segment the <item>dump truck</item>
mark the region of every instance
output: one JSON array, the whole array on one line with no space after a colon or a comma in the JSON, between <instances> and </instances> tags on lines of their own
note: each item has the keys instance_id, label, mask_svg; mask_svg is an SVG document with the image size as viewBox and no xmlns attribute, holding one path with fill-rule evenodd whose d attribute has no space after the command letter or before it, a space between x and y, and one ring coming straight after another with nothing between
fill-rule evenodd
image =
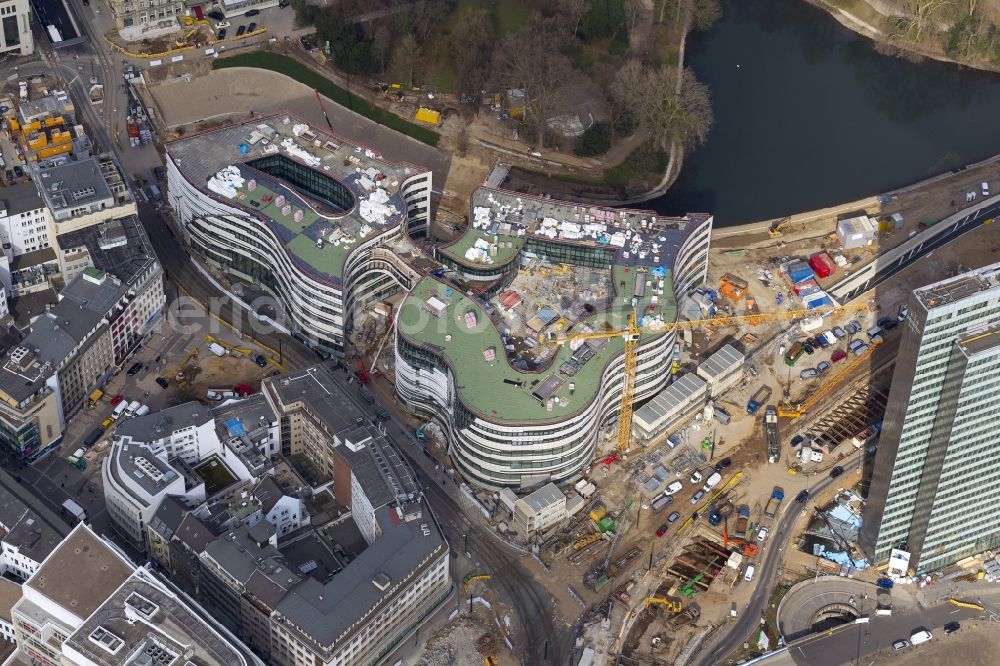
<instances>
[{"instance_id":1,"label":"dump truck","mask_svg":"<svg viewBox=\"0 0 1000 666\"><path fill-rule=\"evenodd\" d=\"M734 536L739 539L745 539L747 535L747 531L749 523L750 510L748 505L744 504L739 506L737 510L737 518L735 527Z\"/></svg>"},{"instance_id":2,"label":"dump truck","mask_svg":"<svg viewBox=\"0 0 1000 666\"><path fill-rule=\"evenodd\" d=\"M774 519L784 497L784 492L782 487L775 486L773 490L770 498L765 508L764 512L765 518Z\"/></svg>"},{"instance_id":3,"label":"dump truck","mask_svg":"<svg viewBox=\"0 0 1000 666\"><path fill-rule=\"evenodd\" d=\"M778 429L778 417L776 408L769 405L766 409L764 422L766 443L768 456L768 462L773 464L778 460L780 452L780 443Z\"/></svg>"},{"instance_id":4,"label":"dump truck","mask_svg":"<svg viewBox=\"0 0 1000 666\"><path fill-rule=\"evenodd\" d=\"M755 414L761 406L765 404L770 397L772 392L770 387L766 385L762 385L753 395L747 403L747 413L751 415Z\"/></svg>"}]
</instances>

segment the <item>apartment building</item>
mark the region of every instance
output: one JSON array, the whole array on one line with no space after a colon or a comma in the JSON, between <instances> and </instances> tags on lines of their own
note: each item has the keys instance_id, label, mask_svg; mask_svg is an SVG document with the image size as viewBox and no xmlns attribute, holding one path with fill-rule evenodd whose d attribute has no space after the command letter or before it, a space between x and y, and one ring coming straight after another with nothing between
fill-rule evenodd
<instances>
[{"instance_id":1,"label":"apartment building","mask_svg":"<svg viewBox=\"0 0 1000 666\"><path fill-rule=\"evenodd\" d=\"M176 24L176 18L186 14L186 4L181 0L110 0L108 4L118 29L148 26L152 24L167 22Z\"/></svg>"},{"instance_id":2,"label":"apartment building","mask_svg":"<svg viewBox=\"0 0 1000 666\"><path fill-rule=\"evenodd\" d=\"M29 19L31 12L30 2L26 0L7 0L0 3L0 22L3 32L3 41L0 45L0 53L16 55L30 55L34 49L34 42Z\"/></svg>"},{"instance_id":3,"label":"apartment building","mask_svg":"<svg viewBox=\"0 0 1000 666\"><path fill-rule=\"evenodd\" d=\"M992 419L1000 409L1000 326L1000 262L914 290L908 297L908 317L902 325L901 339L861 532L861 547L877 562L888 560L893 549L908 552L910 569L922 572L937 570L973 554L1000 547L1000 529L995 508L1000 499L1000 461L996 454L996 426Z\"/></svg>"},{"instance_id":4,"label":"apartment building","mask_svg":"<svg viewBox=\"0 0 1000 666\"><path fill-rule=\"evenodd\" d=\"M543 532L562 521L566 516L567 498L555 484L549 483L526 496L515 501L513 510L512 525L524 538L538 532Z\"/></svg>"},{"instance_id":5,"label":"apartment building","mask_svg":"<svg viewBox=\"0 0 1000 666\"><path fill-rule=\"evenodd\" d=\"M29 181L6 186L2 190L0 200L3 207L0 211L0 240L3 244L4 254L10 259L38 249L48 248L52 242L49 236L50 224L47 208L34 183Z\"/></svg>"},{"instance_id":6,"label":"apartment building","mask_svg":"<svg viewBox=\"0 0 1000 666\"><path fill-rule=\"evenodd\" d=\"M78 524L22 587L22 595L11 611L17 648L4 665L32 664L36 666L135 666L154 664L195 663L207 666L263 666L258 659L199 608L191 606L164 581L146 569L137 569L117 549L97 535L86 525Z\"/></svg>"}]
</instances>

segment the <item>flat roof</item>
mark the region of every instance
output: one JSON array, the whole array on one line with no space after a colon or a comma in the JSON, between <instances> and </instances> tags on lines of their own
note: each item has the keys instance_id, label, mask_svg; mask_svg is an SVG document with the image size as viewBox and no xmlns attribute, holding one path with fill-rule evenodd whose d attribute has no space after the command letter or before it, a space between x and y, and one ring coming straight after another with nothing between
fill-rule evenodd
<instances>
[{"instance_id":1,"label":"flat roof","mask_svg":"<svg viewBox=\"0 0 1000 666\"><path fill-rule=\"evenodd\" d=\"M39 190L53 212L89 206L94 203L114 197L102 171L99 157L92 157L76 161L69 161L57 166L37 169L35 177Z\"/></svg>"},{"instance_id":2,"label":"flat roof","mask_svg":"<svg viewBox=\"0 0 1000 666\"><path fill-rule=\"evenodd\" d=\"M687 373L681 375L640 408L635 410L632 419L647 430L655 429L661 420L678 406L687 402L698 393L706 390L707 384L703 379L692 373Z\"/></svg>"},{"instance_id":3,"label":"flat roof","mask_svg":"<svg viewBox=\"0 0 1000 666\"><path fill-rule=\"evenodd\" d=\"M156 455L144 444L122 444L116 440L109 455L110 472L121 487L127 488L126 484L133 484L139 487L151 497L154 498L175 483L182 476L167 462L165 454ZM135 498L142 501L147 502L146 498Z\"/></svg>"},{"instance_id":4,"label":"flat roof","mask_svg":"<svg viewBox=\"0 0 1000 666\"><path fill-rule=\"evenodd\" d=\"M29 180L25 182L9 185L0 190L0 194L8 215L14 215L42 208L46 205L33 181Z\"/></svg>"},{"instance_id":5,"label":"flat roof","mask_svg":"<svg viewBox=\"0 0 1000 666\"><path fill-rule=\"evenodd\" d=\"M518 423L563 419L582 410L595 396L608 363L624 352L624 338L615 336L596 345L584 344L575 350L573 344L560 344L549 367L535 371L522 371L512 367L506 356L504 341L479 302L428 276L416 284L400 307L397 322L398 331L412 343L429 349L444 357L451 366L460 398L472 410L490 420ZM593 357L562 383L544 402L533 395L545 379L561 371L562 364L583 350L593 351ZM623 329L627 327L628 312L620 308L595 313L573 326L566 335L588 330ZM670 270L665 273L665 293L660 297L652 315L672 323L676 316L676 306L670 286ZM624 293L632 296L638 271L624 266L614 266L612 284L616 291L624 281ZM426 302L432 296L448 304L440 320L427 311ZM639 299L638 310L643 313L652 302L653 290L647 290L645 296ZM476 323L471 328L466 324L465 313L475 313ZM494 350L496 357L491 361L485 360L484 351L490 348ZM621 303L621 294L616 294L615 303ZM552 410L547 409L551 398Z\"/></svg>"},{"instance_id":6,"label":"flat roof","mask_svg":"<svg viewBox=\"0 0 1000 666\"><path fill-rule=\"evenodd\" d=\"M235 642L224 638L209 623L208 619L168 590L153 574L138 568L122 586L101 601L99 608L65 641L67 645L97 663L109 666L148 664L190 664L194 666L239 666L249 663ZM172 652L173 659L167 659Z\"/></svg>"},{"instance_id":7,"label":"flat roof","mask_svg":"<svg viewBox=\"0 0 1000 666\"><path fill-rule=\"evenodd\" d=\"M995 324L986 328L980 328L968 331L966 335L958 340L958 344L965 354L971 357L980 354L987 352L993 352L1000 347L1000 324Z\"/></svg>"},{"instance_id":8,"label":"flat roof","mask_svg":"<svg viewBox=\"0 0 1000 666\"><path fill-rule=\"evenodd\" d=\"M531 239L603 250L613 256L609 263L624 265L664 266L670 268L690 228L704 220L708 215L694 214L683 217L660 216L651 211L614 208L568 202L483 186L476 189L470 197L470 222L466 233L451 245L440 247L440 251L462 264L475 267L505 264L514 258L525 241ZM485 243L487 247L468 258L466 252L478 242Z\"/></svg>"},{"instance_id":9,"label":"flat roof","mask_svg":"<svg viewBox=\"0 0 1000 666\"><path fill-rule=\"evenodd\" d=\"M168 437L174 432L185 428L201 426L213 420L213 414L209 407L197 401L191 401L142 416L133 417L123 421L115 427L115 438L129 437L137 442L149 443Z\"/></svg>"},{"instance_id":10,"label":"flat roof","mask_svg":"<svg viewBox=\"0 0 1000 666\"><path fill-rule=\"evenodd\" d=\"M710 356L698 366L698 374L704 374L714 378L732 371L734 367L741 365L745 360L743 355L730 344L726 344Z\"/></svg>"},{"instance_id":11,"label":"flat roof","mask_svg":"<svg viewBox=\"0 0 1000 666\"><path fill-rule=\"evenodd\" d=\"M945 306L984 291L1000 286L1000 262L977 269L914 290L914 294L922 305L928 309Z\"/></svg>"},{"instance_id":12,"label":"flat roof","mask_svg":"<svg viewBox=\"0 0 1000 666\"><path fill-rule=\"evenodd\" d=\"M266 391L278 401L278 406L289 410L291 405L301 402L315 418L321 422L331 434L343 433L359 426L358 419L365 420L369 417L355 406L347 396L343 388L332 376L327 368L322 364L316 365L283 375L267 378L262 383L262 392Z\"/></svg>"},{"instance_id":13,"label":"flat roof","mask_svg":"<svg viewBox=\"0 0 1000 666\"><path fill-rule=\"evenodd\" d=\"M117 589L130 577L134 567L81 522L46 560L26 584L81 618L88 618Z\"/></svg>"},{"instance_id":14,"label":"flat roof","mask_svg":"<svg viewBox=\"0 0 1000 666\"><path fill-rule=\"evenodd\" d=\"M548 483L525 497L521 499L536 513L545 509L557 503L566 501L566 497L560 489L553 483Z\"/></svg>"},{"instance_id":15,"label":"flat roof","mask_svg":"<svg viewBox=\"0 0 1000 666\"><path fill-rule=\"evenodd\" d=\"M0 578L0 618L10 623L12 619L11 609L20 599L22 595L21 585L7 578Z\"/></svg>"},{"instance_id":16,"label":"flat roof","mask_svg":"<svg viewBox=\"0 0 1000 666\"><path fill-rule=\"evenodd\" d=\"M184 137L167 143L167 153L186 179L205 194L262 220L285 247L299 268L316 279L339 283L345 260L359 241L383 233L405 221L406 208L400 190L402 180L430 171L426 167L389 162L379 153L347 139L313 127L288 113L249 119L241 123ZM339 182L354 196L354 205L347 211L336 210L313 194L304 191L282 177L271 175L251 164L269 156L279 156Z\"/></svg>"},{"instance_id":17,"label":"flat roof","mask_svg":"<svg viewBox=\"0 0 1000 666\"><path fill-rule=\"evenodd\" d=\"M89 254L93 265L115 276L123 282L129 283L152 262L156 260L156 254L142 225L136 216L127 216L75 231L59 234L57 238L59 247L65 252L85 248Z\"/></svg>"}]
</instances>

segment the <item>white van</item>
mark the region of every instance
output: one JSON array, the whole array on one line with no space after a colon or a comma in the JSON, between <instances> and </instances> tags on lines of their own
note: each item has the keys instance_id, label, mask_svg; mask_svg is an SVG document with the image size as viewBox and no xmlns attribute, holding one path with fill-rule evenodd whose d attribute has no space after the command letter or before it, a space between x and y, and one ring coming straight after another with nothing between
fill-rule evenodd
<instances>
[{"instance_id":1,"label":"white van","mask_svg":"<svg viewBox=\"0 0 1000 666\"><path fill-rule=\"evenodd\" d=\"M665 494L669 496L675 494L683 489L683 484L679 481L675 481L669 485L666 489Z\"/></svg>"},{"instance_id":2,"label":"white van","mask_svg":"<svg viewBox=\"0 0 1000 666\"><path fill-rule=\"evenodd\" d=\"M910 640L911 644L914 646L930 641L933 637L929 631L925 630L921 630L916 632L911 635Z\"/></svg>"},{"instance_id":3,"label":"white van","mask_svg":"<svg viewBox=\"0 0 1000 666\"><path fill-rule=\"evenodd\" d=\"M130 403L125 411L125 416L129 418L133 417L136 413L138 409L143 405L137 400L135 400Z\"/></svg>"},{"instance_id":4,"label":"white van","mask_svg":"<svg viewBox=\"0 0 1000 666\"><path fill-rule=\"evenodd\" d=\"M123 400L115 406L111 416L115 419L120 419L127 409L129 405L128 401Z\"/></svg>"},{"instance_id":5,"label":"white van","mask_svg":"<svg viewBox=\"0 0 1000 666\"><path fill-rule=\"evenodd\" d=\"M751 582L755 573L755 565L750 564L747 568L743 579L747 582Z\"/></svg>"},{"instance_id":6,"label":"white van","mask_svg":"<svg viewBox=\"0 0 1000 666\"><path fill-rule=\"evenodd\" d=\"M143 404L136 410L135 415L137 417L146 415L151 411L148 405Z\"/></svg>"},{"instance_id":7,"label":"white van","mask_svg":"<svg viewBox=\"0 0 1000 666\"><path fill-rule=\"evenodd\" d=\"M989 197L990 194L989 190L989 186L988 182L984 181L981 184L981 188L982 196L985 197Z\"/></svg>"}]
</instances>

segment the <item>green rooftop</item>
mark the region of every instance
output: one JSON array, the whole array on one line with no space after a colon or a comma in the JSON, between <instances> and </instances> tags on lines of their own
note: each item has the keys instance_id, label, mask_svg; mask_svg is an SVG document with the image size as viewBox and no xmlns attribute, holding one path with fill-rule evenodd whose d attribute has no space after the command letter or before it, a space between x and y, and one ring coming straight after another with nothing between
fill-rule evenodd
<instances>
[{"instance_id":1,"label":"green rooftop","mask_svg":"<svg viewBox=\"0 0 1000 666\"><path fill-rule=\"evenodd\" d=\"M465 265L490 266L488 265L503 266L516 257L525 239L510 235L493 235L482 230L474 229L470 225L466 232L451 245L439 248L442 253ZM471 260L465 257L466 251L473 247L478 240L483 240L490 244L497 243L497 254L492 256L492 263L475 260Z\"/></svg>"},{"instance_id":2,"label":"green rooftop","mask_svg":"<svg viewBox=\"0 0 1000 666\"><path fill-rule=\"evenodd\" d=\"M401 306L398 319L398 331L410 341L437 348L453 369L458 393L465 404L474 411L492 420L514 422L561 419L580 411L594 398L607 363L624 351L624 340L620 337L613 338L571 377L559 372L560 365L574 354L569 344L561 345L547 370L539 372L522 372L511 367L507 360L499 333L483 310L469 298L431 278L425 278L415 286ZM597 313L585 321L595 330L626 328L628 311L624 308ZM666 288L653 313L662 315L665 321L675 321L676 307L667 272ZM564 381L550 396L554 398L551 412L547 410L548 400L542 401L532 395L553 375ZM625 282L627 295L631 296L635 283L635 270L617 266L614 270L614 285ZM431 313L426 301L433 296L448 304L440 318ZM637 306L642 313L651 301L651 289ZM484 359L484 351L492 348L497 356L491 362ZM469 328L464 316L470 312L475 314L475 325ZM582 333L583 322L572 329ZM519 386L503 381L524 382ZM624 298L616 298L616 304L624 303ZM570 394L570 384L576 389Z\"/></svg>"}]
</instances>

